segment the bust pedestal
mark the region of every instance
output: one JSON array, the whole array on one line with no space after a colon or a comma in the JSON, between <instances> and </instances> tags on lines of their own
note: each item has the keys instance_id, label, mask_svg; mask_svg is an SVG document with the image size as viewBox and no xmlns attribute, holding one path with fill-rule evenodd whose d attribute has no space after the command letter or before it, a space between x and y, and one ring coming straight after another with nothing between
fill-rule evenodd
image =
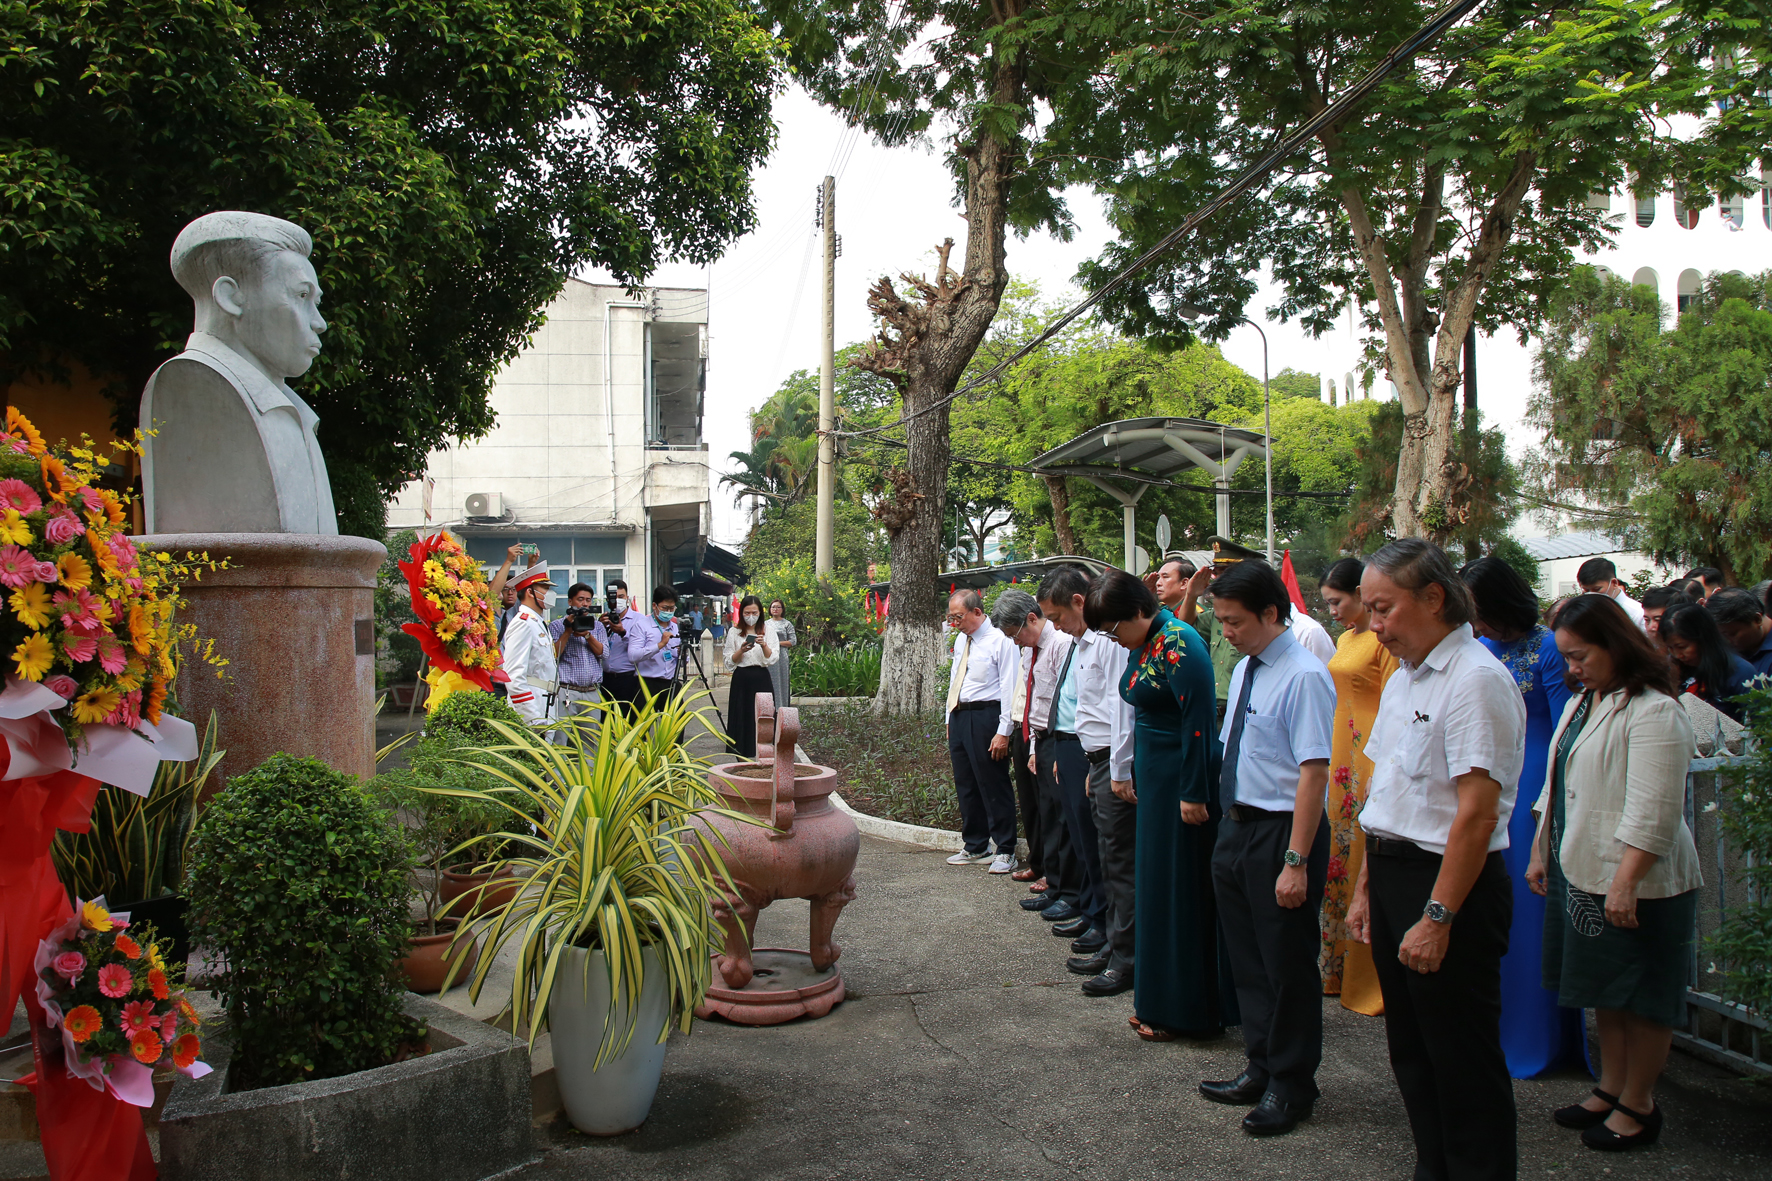
<instances>
[{"instance_id":1,"label":"bust pedestal","mask_svg":"<svg viewBox=\"0 0 1772 1181\"><path fill-rule=\"evenodd\" d=\"M190 604L178 618L195 624L199 638L214 640L217 653L229 662L218 679L215 668L187 656L176 686L180 709L201 731L212 709L218 717L218 745L227 752L218 769L223 780L256 767L276 751L317 758L339 771L366 778L373 773L375 743L373 714L374 674L373 598L377 571L387 555L382 543L349 536L287 533L152 534L134 539L141 550L203 553L230 562L229 570L208 571L182 589Z\"/></svg>"}]
</instances>

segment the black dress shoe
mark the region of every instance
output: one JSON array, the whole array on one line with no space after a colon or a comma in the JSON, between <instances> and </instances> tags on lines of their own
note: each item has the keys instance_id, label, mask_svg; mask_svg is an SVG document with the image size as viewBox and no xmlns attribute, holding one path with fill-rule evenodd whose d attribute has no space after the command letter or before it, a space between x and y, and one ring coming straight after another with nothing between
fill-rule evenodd
<instances>
[{"instance_id":1,"label":"black dress shoe","mask_svg":"<svg viewBox=\"0 0 1772 1181\"><path fill-rule=\"evenodd\" d=\"M1077 918L1081 913L1077 908L1068 902L1061 899L1041 909L1039 913L1044 920L1050 922L1061 922Z\"/></svg>"},{"instance_id":2,"label":"black dress shoe","mask_svg":"<svg viewBox=\"0 0 1772 1181\"><path fill-rule=\"evenodd\" d=\"M1028 911L1041 911L1054 905L1061 901L1056 894L1038 894L1018 901L1021 908Z\"/></svg>"},{"instance_id":3,"label":"black dress shoe","mask_svg":"<svg viewBox=\"0 0 1772 1181\"><path fill-rule=\"evenodd\" d=\"M1081 985L1081 989L1084 994L1093 997L1102 997L1116 995L1130 990L1134 983L1132 972L1116 969L1106 969L1099 974L1084 981Z\"/></svg>"},{"instance_id":4,"label":"black dress shoe","mask_svg":"<svg viewBox=\"0 0 1772 1181\"><path fill-rule=\"evenodd\" d=\"M1618 1101L1618 1097L1605 1092L1596 1087L1591 1092L1608 1106L1598 1111L1588 1109L1580 1103L1553 1110L1553 1120L1560 1126L1576 1130L1584 1130L1602 1123L1610 1116Z\"/></svg>"},{"instance_id":5,"label":"black dress shoe","mask_svg":"<svg viewBox=\"0 0 1772 1181\"><path fill-rule=\"evenodd\" d=\"M1663 1118L1661 1110L1658 1105L1646 1115L1628 1108L1621 1104L1614 1104L1614 1110L1635 1120L1641 1125L1638 1132L1630 1134L1619 1133L1601 1123L1582 1131L1581 1140L1587 1147L1602 1151L1625 1151L1655 1143L1662 1128Z\"/></svg>"},{"instance_id":6,"label":"black dress shoe","mask_svg":"<svg viewBox=\"0 0 1772 1181\"><path fill-rule=\"evenodd\" d=\"M1072 956L1067 959L1066 966L1070 972L1087 977L1095 976L1107 968L1110 956L1104 951L1093 954Z\"/></svg>"},{"instance_id":7,"label":"black dress shoe","mask_svg":"<svg viewBox=\"0 0 1772 1181\"><path fill-rule=\"evenodd\" d=\"M1251 1135L1260 1136L1282 1135L1293 1130L1298 1123L1310 1117L1314 1102L1289 1103L1270 1091L1263 1095L1259 1103L1242 1121L1243 1130Z\"/></svg>"},{"instance_id":8,"label":"black dress shoe","mask_svg":"<svg viewBox=\"0 0 1772 1181\"><path fill-rule=\"evenodd\" d=\"M1106 946L1107 939L1105 932L1099 927L1093 927L1072 942L1071 947L1072 951L1079 954L1094 954Z\"/></svg>"},{"instance_id":9,"label":"black dress shoe","mask_svg":"<svg viewBox=\"0 0 1772 1181\"><path fill-rule=\"evenodd\" d=\"M1255 1079L1246 1068L1237 1078L1230 1080L1206 1080L1199 1083L1198 1088L1200 1094L1209 1100L1223 1104L1247 1106L1257 1104L1267 1091L1267 1081Z\"/></svg>"},{"instance_id":10,"label":"black dress shoe","mask_svg":"<svg viewBox=\"0 0 1772 1181\"><path fill-rule=\"evenodd\" d=\"M1090 920L1085 916L1080 915L1075 918L1066 921L1055 923L1051 930L1051 934L1055 937L1073 939L1086 933L1091 927Z\"/></svg>"}]
</instances>

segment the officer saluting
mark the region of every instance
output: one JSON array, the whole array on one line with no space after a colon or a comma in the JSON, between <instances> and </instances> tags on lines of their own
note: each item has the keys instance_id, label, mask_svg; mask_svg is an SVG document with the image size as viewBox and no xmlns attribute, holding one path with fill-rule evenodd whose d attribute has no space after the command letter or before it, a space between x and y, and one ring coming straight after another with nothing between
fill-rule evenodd
<instances>
[{"instance_id":1,"label":"officer saluting","mask_svg":"<svg viewBox=\"0 0 1772 1181\"><path fill-rule=\"evenodd\" d=\"M547 701L556 677L555 656L546 621L552 586L546 562L541 562L525 571L516 578L517 607L506 628L503 639L503 669L509 677L508 702L532 725L543 721L547 712Z\"/></svg>"}]
</instances>

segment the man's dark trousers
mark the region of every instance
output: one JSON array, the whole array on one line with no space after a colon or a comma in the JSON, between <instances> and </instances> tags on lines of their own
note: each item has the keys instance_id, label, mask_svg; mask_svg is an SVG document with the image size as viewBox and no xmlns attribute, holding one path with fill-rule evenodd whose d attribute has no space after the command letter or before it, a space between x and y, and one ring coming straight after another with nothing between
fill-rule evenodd
<instances>
[{"instance_id":1,"label":"man's dark trousers","mask_svg":"<svg viewBox=\"0 0 1772 1181\"><path fill-rule=\"evenodd\" d=\"M1269 1090L1290 1104L1311 1104L1321 1095L1313 1078L1322 1060L1322 983L1318 966L1320 939L1319 912L1324 893L1329 852L1328 824L1320 819L1306 863L1306 900L1296 908L1281 907L1275 890L1291 840L1293 813L1238 807L1221 822L1212 861L1215 897L1240 1009L1249 1074L1266 1081Z\"/></svg>"},{"instance_id":2,"label":"man's dark trousers","mask_svg":"<svg viewBox=\"0 0 1772 1181\"><path fill-rule=\"evenodd\" d=\"M1027 769L1029 746L1018 730L1011 735L1011 771L1016 788L1021 830L1028 847L1027 864L1037 878L1045 877L1047 873L1038 806L1038 787L1035 775Z\"/></svg>"},{"instance_id":3,"label":"man's dark trousers","mask_svg":"<svg viewBox=\"0 0 1772 1181\"><path fill-rule=\"evenodd\" d=\"M1087 794L1088 762L1081 745L1074 735L1055 735L1040 742L1040 760L1043 767L1050 756L1055 765L1059 801L1062 809L1065 829L1078 873L1076 906L1089 921L1091 928L1105 930L1107 919L1107 898L1102 886L1102 874L1099 856L1099 840Z\"/></svg>"},{"instance_id":4,"label":"man's dark trousers","mask_svg":"<svg viewBox=\"0 0 1772 1181\"><path fill-rule=\"evenodd\" d=\"M1137 804L1120 799L1111 791L1111 766L1106 756L1090 762L1088 784L1091 808L1099 840L1099 859L1107 908L1106 933L1108 937L1109 969L1130 973L1134 967L1135 932Z\"/></svg>"},{"instance_id":5,"label":"man's dark trousers","mask_svg":"<svg viewBox=\"0 0 1772 1181\"><path fill-rule=\"evenodd\" d=\"M1047 892L1080 909L1079 896L1083 874L1065 822L1057 773L1056 760L1049 749L1050 741L1035 734L1034 749L1039 753L1036 783L1037 806L1040 814L1039 825L1044 852L1045 874L1048 884Z\"/></svg>"},{"instance_id":6,"label":"man's dark trousers","mask_svg":"<svg viewBox=\"0 0 1772 1181\"><path fill-rule=\"evenodd\" d=\"M1453 922L1446 956L1437 972L1420 973L1404 967L1397 958L1402 939L1421 918L1440 870L1441 856L1399 843L1406 856L1367 851L1368 890L1371 907L1373 960L1384 1001L1390 1057L1417 1148L1415 1181L1512 1181L1517 1172L1517 1118L1513 1089L1498 1034L1501 999L1499 964L1508 947L1513 905L1512 890L1502 853L1492 852Z\"/></svg>"},{"instance_id":7,"label":"man's dark trousers","mask_svg":"<svg viewBox=\"0 0 1772 1181\"><path fill-rule=\"evenodd\" d=\"M988 751L999 721L998 702L962 703L949 716L949 747L962 823L964 849L975 854L988 851L994 842L997 852L1014 856L1016 839L1016 816L1014 790L1009 777L1007 759L994 759Z\"/></svg>"},{"instance_id":8,"label":"man's dark trousers","mask_svg":"<svg viewBox=\"0 0 1772 1181\"><path fill-rule=\"evenodd\" d=\"M623 710L629 710L639 695L640 679L635 670L607 670L605 674L603 685L605 696L617 703Z\"/></svg>"}]
</instances>

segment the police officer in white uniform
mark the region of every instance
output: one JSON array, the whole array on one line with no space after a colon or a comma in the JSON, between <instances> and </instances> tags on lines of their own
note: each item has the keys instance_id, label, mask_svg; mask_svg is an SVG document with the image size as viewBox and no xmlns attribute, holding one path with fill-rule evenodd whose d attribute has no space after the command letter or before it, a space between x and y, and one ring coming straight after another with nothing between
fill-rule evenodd
<instances>
[{"instance_id":1,"label":"police officer in white uniform","mask_svg":"<svg viewBox=\"0 0 1772 1181\"><path fill-rule=\"evenodd\" d=\"M555 656L546 621L552 586L547 565L543 561L516 577L517 607L506 628L503 640L503 669L509 677L508 702L533 726L546 718L548 701L557 675Z\"/></svg>"}]
</instances>

